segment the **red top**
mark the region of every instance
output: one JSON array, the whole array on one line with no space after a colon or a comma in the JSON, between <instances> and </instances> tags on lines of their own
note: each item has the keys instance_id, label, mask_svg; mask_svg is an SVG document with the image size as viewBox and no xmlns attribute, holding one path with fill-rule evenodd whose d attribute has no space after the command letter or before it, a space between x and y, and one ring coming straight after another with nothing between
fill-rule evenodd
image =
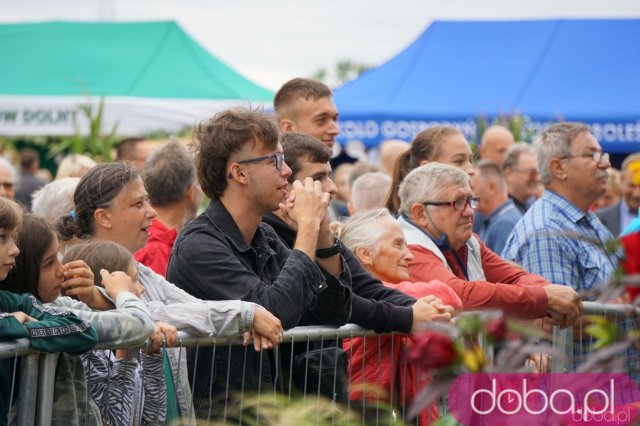
<instances>
[{"instance_id":1,"label":"red top","mask_svg":"<svg viewBox=\"0 0 640 426\"><path fill-rule=\"evenodd\" d=\"M417 393L431 382L430 372L424 371L419 371L417 367L406 362L404 355L413 342L409 336L398 334L378 336L363 338L343 339L343 347L348 355L348 366L347 377L350 383L350 400L362 400L364 391L364 400L371 402L382 400L386 402L393 401L408 410ZM416 298L432 295L440 298L445 305L449 305L458 310L462 308L460 299L451 288L438 281L429 282L402 282L397 284L385 283L383 285L396 289ZM427 426L435 423L438 417L438 409L435 402L419 413L419 424Z\"/></svg>"},{"instance_id":2,"label":"red top","mask_svg":"<svg viewBox=\"0 0 640 426\"><path fill-rule=\"evenodd\" d=\"M450 286L460 297L465 310L469 310L481 308L495 308L503 310L506 314L524 319L539 318L545 316L548 308L548 299L542 286L550 283L540 276L529 273L505 261L480 241L482 267L487 281L467 281L463 271L452 251L443 251L444 256L451 270L431 251L419 245L408 245L414 257L409 266L411 275L410 279L416 281L439 280ZM465 243L457 252L463 264L467 264L467 247Z\"/></svg>"},{"instance_id":3,"label":"red top","mask_svg":"<svg viewBox=\"0 0 640 426\"><path fill-rule=\"evenodd\" d=\"M172 248L178 234L177 230L167 228L164 224L153 218L151 227L149 228L150 236L146 244L143 248L136 252L134 256L137 261L150 268L155 272L166 278L167 267Z\"/></svg>"}]
</instances>

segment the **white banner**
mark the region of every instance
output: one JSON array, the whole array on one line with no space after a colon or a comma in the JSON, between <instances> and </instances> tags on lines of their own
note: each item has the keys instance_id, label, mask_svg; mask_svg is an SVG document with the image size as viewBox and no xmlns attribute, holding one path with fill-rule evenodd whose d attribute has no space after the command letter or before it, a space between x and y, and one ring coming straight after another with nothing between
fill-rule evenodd
<instances>
[{"instance_id":1,"label":"white banner","mask_svg":"<svg viewBox=\"0 0 640 426\"><path fill-rule=\"evenodd\" d=\"M187 127L191 128L196 122L209 118L217 112L231 107L244 106L261 106L268 110L271 103L253 102L237 100L219 101L184 99L162 99L119 97L110 97L104 99L104 110L102 122L102 132L107 135L116 126L118 135L139 135L158 131L177 132ZM0 96L0 135L8 136L51 135L73 135L76 131L76 127L81 134L88 134L89 122L86 115L79 108L80 104L93 104L93 115L97 113L100 98L76 97Z\"/></svg>"}]
</instances>

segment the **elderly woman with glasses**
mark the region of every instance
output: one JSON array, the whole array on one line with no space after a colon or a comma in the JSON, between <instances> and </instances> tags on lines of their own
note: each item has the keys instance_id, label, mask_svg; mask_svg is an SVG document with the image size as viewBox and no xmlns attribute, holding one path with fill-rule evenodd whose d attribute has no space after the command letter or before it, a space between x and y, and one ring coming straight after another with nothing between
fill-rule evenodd
<instances>
[{"instance_id":1,"label":"elderly woman with glasses","mask_svg":"<svg viewBox=\"0 0 640 426\"><path fill-rule=\"evenodd\" d=\"M416 281L439 280L449 285L460 297L465 309L497 308L502 310L508 315L524 319L532 319L550 316L558 326L570 326L580 314L582 307L576 292L569 287L551 284L542 277L527 272L505 261L489 249L472 231L475 210L479 200L472 194L469 175L457 168L439 163L431 163L414 169L403 181L399 189L400 203L398 223L404 234L414 258L409 265L411 279Z\"/></svg>"},{"instance_id":2,"label":"elderly woman with glasses","mask_svg":"<svg viewBox=\"0 0 640 426\"><path fill-rule=\"evenodd\" d=\"M366 270L386 285L416 298L429 297L433 306L432 320L448 320L452 312L463 308L460 299L450 287L439 281L423 282L409 282L409 264L414 258L408 248L402 231L387 209L377 209L354 216L340 230L340 239L355 255ZM411 338L398 335L391 336L345 339L344 347L349 355L349 368L348 375L351 385L350 400L362 400L362 384L366 383L368 389L374 389L373 393L364 395L367 400L374 401L382 394L391 396L397 391L399 395L391 397L403 406L409 406L417 391L425 386L431 380L427 372L423 371L419 373L416 368L402 360L406 347L411 345ZM420 425L432 424L437 418L437 407L434 405L420 414Z\"/></svg>"}]
</instances>

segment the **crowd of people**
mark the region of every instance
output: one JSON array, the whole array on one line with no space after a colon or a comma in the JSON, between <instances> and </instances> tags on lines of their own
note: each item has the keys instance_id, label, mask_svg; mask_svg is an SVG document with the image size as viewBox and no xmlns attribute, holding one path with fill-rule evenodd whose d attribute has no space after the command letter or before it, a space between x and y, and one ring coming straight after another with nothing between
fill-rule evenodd
<instances>
[{"instance_id":1,"label":"crowd of people","mask_svg":"<svg viewBox=\"0 0 640 426\"><path fill-rule=\"evenodd\" d=\"M328 86L312 79L297 78L285 83L274 97L275 115L254 109L228 109L199 123L194 129L192 151L176 140L156 149L142 138L125 139L117 148L117 162L98 164L83 156L71 156L62 161L55 180L43 186L36 182L37 159L30 150L22 154L19 178L6 160L0 159L0 280L0 335L5 339L28 337L34 350L65 353L59 357L54 394L53 424L169 424L177 418L207 417L217 410L218 396L227 387L246 391L308 387L339 401L362 398L362 392L348 388L348 381L377 383L389 393L402 392L400 403L406 404L429 379L428 375L400 369L401 352L411 343L410 335L432 320L448 322L461 310L499 309L512 318L546 321L565 328L579 321L582 311L580 292L601 287L615 272L621 253L602 250L606 242L618 235L638 214L640 187L630 165L640 161L640 154L631 154L617 173L586 125L579 123L550 124L532 144L517 142L507 129L493 125L483 134L477 162L465 135L451 126L437 126L419 132L411 143L391 140L380 147L380 164L341 165L333 175L331 161L339 114ZM410 337L382 341L382 356L362 339L281 346L284 330L303 325L340 326L351 322L380 333L403 333ZM241 337L255 352L237 346L227 350L177 347L179 330L203 337ZM10 420L12 362L0 360L2 424ZM320 362L338 366L343 376L309 378L308 366ZM98 342L122 347L146 344L143 350L88 351ZM422 425L434 420L438 412L432 408L419 417ZM198 215L204 195L210 200Z\"/></svg>"}]
</instances>

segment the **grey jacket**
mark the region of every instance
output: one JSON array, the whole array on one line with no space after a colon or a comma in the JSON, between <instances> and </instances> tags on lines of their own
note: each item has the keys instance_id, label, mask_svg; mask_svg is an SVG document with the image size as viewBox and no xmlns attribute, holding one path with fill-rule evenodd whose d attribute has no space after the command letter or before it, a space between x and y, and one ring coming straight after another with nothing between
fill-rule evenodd
<instances>
[{"instance_id":1,"label":"grey jacket","mask_svg":"<svg viewBox=\"0 0 640 426\"><path fill-rule=\"evenodd\" d=\"M251 329L254 315L257 304L238 300L214 301L204 301L193 296L169 282L163 277L144 265L138 262L138 278L140 283L144 288L141 298L146 304L154 321L163 321L174 326L180 331L187 332L204 337L236 337Z\"/></svg>"},{"instance_id":2,"label":"grey jacket","mask_svg":"<svg viewBox=\"0 0 640 426\"><path fill-rule=\"evenodd\" d=\"M129 292L120 292L115 301L115 309L106 311L95 311L84 303L65 296L61 297L46 305L58 309L63 308L90 322L98 334L99 343L107 345L134 346L142 345L154 330L154 324L148 309L142 301Z\"/></svg>"},{"instance_id":3,"label":"grey jacket","mask_svg":"<svg viewBox=\"0 0 640 426\"><path fill-rule=\"evenodd\" d=\"M599 210L595 212L595 213L603 224L612 234L615 237L619 236L622 230L621 227L621 216L620 218L621 201L613 205Z\"/></svg>"},{"instance_id":4,"label":"grey jacket","mask_svg":"<svg viewBox=\"0 0 640 426\"><path fill-rule=\"evenodd\" d=\"M138 279L144 290L141 299L145 301L154 321L162 321L174 326L180 331L184 331L204 337L231 337L240 336L251 328L255 311L257 304L238 300L220 301L203 301L192 296L169 282L163 277L144 265L138 262ZM188 377L186 358L186 352L184 348L167 350L174 381L176 394L182 417L193 417L192 397Z\"/></svg>"}]
</instances>

